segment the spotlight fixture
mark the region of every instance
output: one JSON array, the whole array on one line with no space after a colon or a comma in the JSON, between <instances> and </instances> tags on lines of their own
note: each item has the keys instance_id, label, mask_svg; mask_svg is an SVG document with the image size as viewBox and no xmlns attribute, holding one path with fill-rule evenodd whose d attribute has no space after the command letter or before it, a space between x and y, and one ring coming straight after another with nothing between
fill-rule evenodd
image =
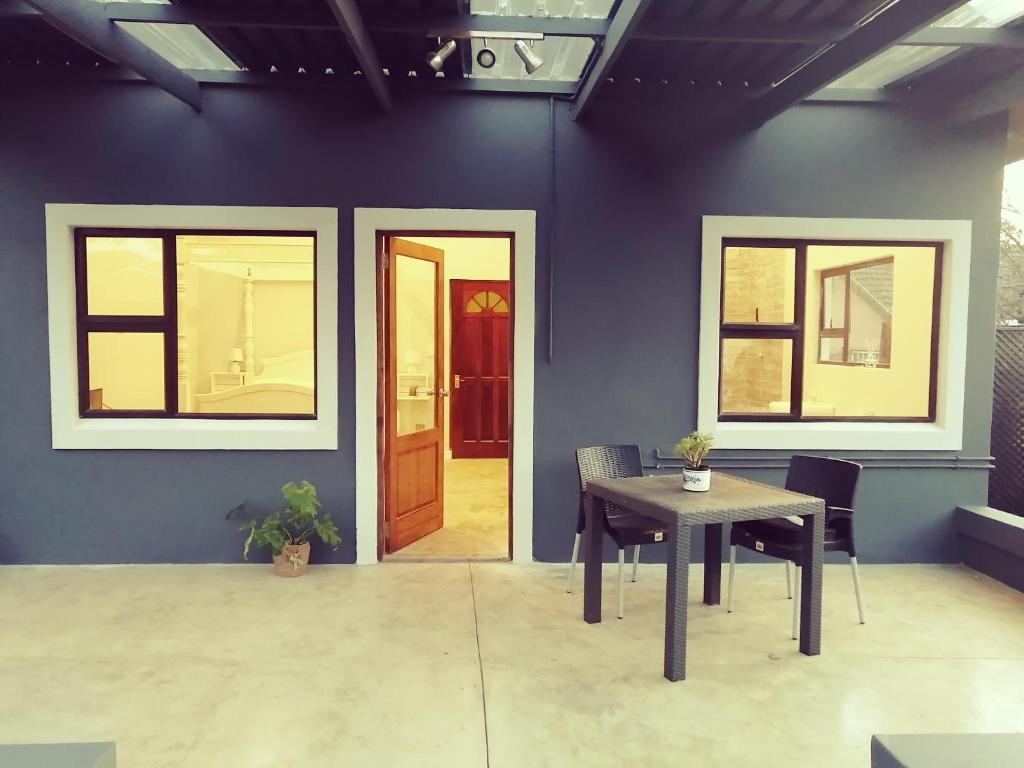
<instances>
[{"instance_id":1,"label":"spotlight fixture","mask_svg":"<svg viewBox=\"0 0 1024 768\"><path fill-rule=\"evenodd\" d=\"M448 39L443 42L435 52L429 52L426 57L427 64L436 72L440 72L446 60L456 49L456 42L452 39Z\"/></svg>"},{"instance_id":2,"label":"spotlight fixture","mask_svg":"<svg viewBox=\"0 0 1024 768\"><path fill-rule=\"evenodd\" d=\"M496 55L493 49L488 46L487 38L483 38L483 47L477 52L476 60L479 66L485 69L490 69L496 64Z\"/></svg>"},{"instance_id":3,"label":"spotlight fixture","mask_svg":"<svg viewBox=\"0 0 1024 768\"><path fill-rule=\"evenodd\" d=\"M523 62L527 73L531 75L539 69L543 65L543 61L529 46L524 40L520 39L515 41L514 48L516 53Z\"/></svg>"}]
</instances>

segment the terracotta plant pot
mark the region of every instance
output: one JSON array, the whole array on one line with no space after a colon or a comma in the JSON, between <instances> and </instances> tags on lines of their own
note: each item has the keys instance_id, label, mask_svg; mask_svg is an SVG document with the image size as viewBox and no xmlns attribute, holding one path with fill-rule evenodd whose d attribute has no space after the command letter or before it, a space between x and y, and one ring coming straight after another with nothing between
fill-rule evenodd
<instances>
[{"instance_id":1,"label":"terracotta plant pot","mask_svg":"<svg viewBox=\"0 0 1024 768\"><path fill-rule=\"evenodd\" d=\"M273 556L273 564L276 575L283 577L294 577L302 575L306 570L309 561L310 545L308 542L296 545L292 544L285 545L281 553Z\"/></svg>"},{"instance_id":2,"label":"terracotta plant pot","mask_svg":"<svg viewBox=\"0 0 1024 768\"><path fill-rule=\"evenodd\" d=\"M683 473L683 488L689 491L700 492L706 492L710 490L711 478L711 468L703 464L699 469L684 468Z\"/></svg>"}]
</instances>

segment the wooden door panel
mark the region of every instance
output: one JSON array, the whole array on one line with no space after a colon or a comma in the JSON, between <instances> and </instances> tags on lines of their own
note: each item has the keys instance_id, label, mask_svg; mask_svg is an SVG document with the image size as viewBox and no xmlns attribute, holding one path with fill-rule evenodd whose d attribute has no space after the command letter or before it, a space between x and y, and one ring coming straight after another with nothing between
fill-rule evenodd
<instances>
[{"instance_id":1,"label":"wooden door panel","mask_svg":"<svg viewBox=\"0 0 1024 768\"><path fill-rule=\"evenodd\" d=\"M385 461L386 486L385 507L385 551L392 553L443 526L443 464L444 426L441 397L443 393L443 251L389 236L385 243L385 279L387 298L386 369L383 373L386 390L385 428L386 436Z\"/></svg>"},{"instance_id":2,"label":"wooden door panel","mask_svg":"<svg viewBox=\"0 0 1024 768\"><path fill-rule=\"evenodd\" d=\"M399 519L426 506L437 502L437 488L435 480L438 469L438 445L430 443L402 450L396 453L395 458L394 470L397 476L397 493L395 501L395 517Z\"/></svg>"},{"instance_id":3,"label":"wooden door panel","mask_svg":"<svg viewBox=\"0 0 1024 768\"><path fill-rule=\"evenodd\" d=\"M508 457L510 341L511 294L509 281L487 281L453 280L451 300L452 316L451 363L451 444L453 458Z\"/></svg>"}]
</instances>

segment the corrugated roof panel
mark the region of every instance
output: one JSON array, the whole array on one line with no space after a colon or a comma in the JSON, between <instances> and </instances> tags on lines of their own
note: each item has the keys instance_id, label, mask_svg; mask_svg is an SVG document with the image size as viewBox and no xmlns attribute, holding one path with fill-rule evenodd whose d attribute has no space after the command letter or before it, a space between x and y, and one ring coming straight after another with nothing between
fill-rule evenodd
<instances>
[{"instance_id":1,"label":"corrugated roof panel","mask_svg":"<svg viewBox=\"0 0 1024 768\"><path fill-rule=\"evenodd\" d=\"M113 66L109 61L55 29L42 19L34 18L17 18L0 21L0 64L34 64L58 66L74 65L84 67L102 67Z\"/></svg>"}]
</instances>

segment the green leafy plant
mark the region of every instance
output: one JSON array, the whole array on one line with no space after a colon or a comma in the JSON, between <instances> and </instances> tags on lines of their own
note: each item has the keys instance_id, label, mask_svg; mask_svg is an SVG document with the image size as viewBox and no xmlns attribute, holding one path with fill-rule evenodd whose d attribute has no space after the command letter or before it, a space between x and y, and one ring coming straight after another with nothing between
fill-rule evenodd
<instances>
[{"instance_id":1,"label":"green leafy plant","mask_svg":"<svg viewBox=\"0 0 1024 768\"><path fill-rule=\"evenodd\" d=\"M711 450L714 438L710 433L693 432L679 441L675 447L675 453L682 457L689 469L700 469L706 456Z\"/></svg>"},{"instance_id":2,"label":"green leafy plant","mask_svg":"<svg viewBox=\"0 0 1024 768\"><path fill-rule=\"evenodd\" d=\"M280 490L287 506L283 512L275 513L262 519L252 518L238 530L248 532L243 549L243 557L247 559L251 546L269 549L273 555L279 555L286 545L306 544L314 533L326 544L336 550L342 540L330 515L320 512L320 506L315 487L306 480L298 484L289 481ZM227 517L231 518L248 514L245 501L228 512Z\"/></svg>"}]
</instances>

